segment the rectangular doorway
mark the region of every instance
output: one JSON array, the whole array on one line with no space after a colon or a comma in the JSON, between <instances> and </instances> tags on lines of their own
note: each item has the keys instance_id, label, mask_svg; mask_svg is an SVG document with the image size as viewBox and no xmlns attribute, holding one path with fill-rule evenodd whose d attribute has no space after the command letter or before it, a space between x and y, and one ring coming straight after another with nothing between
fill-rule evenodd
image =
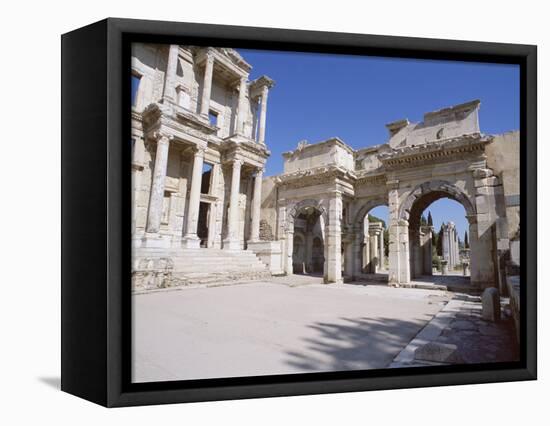
<instances>
[{"instance_id":1,"label":"rectangular doorway","mask_svg":"<svg viewBox=\"0 0 550 426\"><path fill-rule=\"evenodd\" d=\"M200 240L200 247L205 249L208 245L208 232L209 228L208 226L209 222L210 208L210 203L200 202L199 211L198 223L197 230L197 235Z\"/></svg>"}]
</instances>

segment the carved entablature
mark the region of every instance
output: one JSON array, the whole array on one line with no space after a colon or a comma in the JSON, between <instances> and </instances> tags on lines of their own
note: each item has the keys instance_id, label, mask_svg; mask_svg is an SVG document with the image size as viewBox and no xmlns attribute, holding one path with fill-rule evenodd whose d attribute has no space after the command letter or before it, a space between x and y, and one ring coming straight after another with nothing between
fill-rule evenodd
<instances>
[{"instance_id":1,"label":"carved entablature","mask_svg":"<svg viewBox=\"0 0 550 426\"><path fill-rule=\"evenodd\" d=\"M172 105L168 106L160 103L152 103L145 108L142 114L144 125L146 127L154 126L157 121L162 120L171 120L188 128L202 132L205 134L213 134L217 131L216 127L211 125L208 121L198 115L188 111L180 107Z\"/></svg>"},{"instance_id":2,"label":"carved entablature","mask_svg":"<svg viewBox=\"0 0 550 426\"><path fill-rule=\"evenodd\" d=\"M447 162L451 160L463 158L464 156L479 155L484 154L485 146L493 140L493 136L486 136L479 133L475 133L455 138L453 138L416 146L409 146L391 150L391 152L385 153L378 156L386 171L411 167L416 167L424 165L431 165L435 163Z\"/></svg>"},{"instance_id":3,"label":"carved entablature","mask_svg":"<svg viewBox=\"0 0 550 426\"><path fill-rule=\"evenodd\" d=\"M385 185L387 180L386 174L382 171L378 171L374 173L370 172L358 173L357 175L356 184L360 184L362 185L366 184L373 185Z\"/></svg>"},{"instance_id":4,"label":"carved entablature","mask_svg":"<svg viewBox=\"0 0 550 426\"><path fill-rule=\"evenodd\" d=\"M281 185L287 188L299 188L329 183L334 183L338 179L354 184L356 177L354 173L341 167L329 166L322 166L317 168L307 169L285 174L278 176L276 182Z\"/></svg>"},{"instance_id":5,"label":"carved entablature","mask_svg":"<svg viewBox=\"0 0 550 426\"><path fill-rule=\"evenodd\" d=\"M172 134L176 141L179 140L189 142L206 141L210 135L217 131L214 127L197 118L195 114L186 113L158 103L152 103L142 113L144 132L150 137L155 131L160 131Z\"/></svg>"},{"instance_id":6,"label":"carved entablature","mask_svg":"<svg viewBox=\"0 0 550 426\"><path fill-rule=\"evenodd\" d=\"M252 68L252 67L235 49L229 48L219 48L215 50L217 50L232 61L234 63L240 67L248 72L250 72Z\"/></svg>"},{"instance_id":7,"label":"carved entablature","mask_svg":"<svg viewBox=\"0 0 550 426\"><path fill-rule=\"evenodd\" d=\"M225 140L221 146L222 154L223 152L224 162L231 162L235 159L238 158L255 167L263 167L271 153L266 147L265 145L250 141L242 140L239 142L229 140Z\"/></svg>"},{"instance_id":8,"label":"carved entablature","mask_svg":"<svg viewBox=\"0 0 550 426\"><path fill-rule=\"evenodd\" d=\"M250 97L254 99L262 95L263 91L270 89L275 85L275 81L269 77L264 75L258 78L250 83L249 89Z\"/></svg>"}]
</instances>

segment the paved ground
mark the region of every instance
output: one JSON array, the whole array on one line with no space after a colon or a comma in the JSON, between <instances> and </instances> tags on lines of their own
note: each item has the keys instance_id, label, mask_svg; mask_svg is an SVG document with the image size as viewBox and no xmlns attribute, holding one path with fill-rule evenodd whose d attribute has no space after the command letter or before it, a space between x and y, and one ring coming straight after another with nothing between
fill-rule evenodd
<instances>
[{"instance_id":1,"label":"paved ground","mask_svg":"<svg viewBox=\"0 0 550 426\"><path fill-rule=\"evenodd\" d=\"M306 278L290 282L284 278L271 283L258 283L209 288L198 288L168 291L133 296L134 316L133 380L137 382L307 372L381 368L387 367L402 350L449 300L449 294L442 291L398 288L376 285L333 285L311 284Z\"/></svg>"},{"instance_id":2,"label":"paved ground","mask_svg":"<svg viewBox=\"0 0 550 426\"><path fill-rule=\"evenodd\" d=\"M506 314L507 299L502 299L503 314L498 322L493 322L482 319L482 309L480 297L473 295L455 293L452 300L448 303L435 316L398 355L391 364L389 368L447 364L449 361L416 359L415 351L426 344L451 345L455 347L453 363L459 364L476 363L507 362L520 360L512 317Z\"/></svg>"}]
</instances>

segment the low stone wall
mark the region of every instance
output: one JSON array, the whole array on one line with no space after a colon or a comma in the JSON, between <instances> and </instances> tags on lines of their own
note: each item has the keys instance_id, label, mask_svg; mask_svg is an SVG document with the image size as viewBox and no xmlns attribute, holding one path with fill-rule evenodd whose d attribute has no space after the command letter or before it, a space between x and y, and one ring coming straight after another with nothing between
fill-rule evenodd
<instances>
[{"instance_id":1,"label":"low stone wall","mask_svg":"<svg viewBox=\"0 0 550 426\"><path fill-rule=\"evenodd\" d=\"M249 242L247 249L253 252L262 262L268 266L269 270L272 275L283 275L284 273L282 251L282 240L278 240L276 241L269 241Z\"/></svg>"},{"instance_id":2,"label":"low stone wall","mask_svg":"<svg viewBox=\"0 0 550 426\"><path fill-rule=\"evenodd\" d=\"M174 267L172 259L165 257L151 257L149 258L140 258L136 263L132 272L132 292L138 292L169 287L184 284L173 279L173 269Z\"/></svg>"}]
</instances>

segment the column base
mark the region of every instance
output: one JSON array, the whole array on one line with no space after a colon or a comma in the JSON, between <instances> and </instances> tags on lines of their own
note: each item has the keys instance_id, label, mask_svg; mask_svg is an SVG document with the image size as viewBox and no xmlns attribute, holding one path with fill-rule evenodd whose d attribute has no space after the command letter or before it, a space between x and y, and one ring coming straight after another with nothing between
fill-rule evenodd
<instances>
[{"instance_id":1,"label":"column base","mask_svg":"<svg viewBox=\"0 0 550 426\"><path fill-rule=\"evenodd\" d=\"M324 284L342 284L344 283L344 279L343 278L337 279L333 279L325 278L325 276L323 280Z\"/></svg>"},{"instance_id":2,"label":"column base","mask_svg":"<svg viewBox=\"0 0 550 426\"><path fill-rule=\"evenodd\" d=\"M186 236L182 238L181 244L182 248L200 248L200 244L201 240L195 235L189 235L191 236Z\"/></svg>"},{"instance_id":3,"label":"column base","mask_svg":"<svg viewBox=\"0 0 550 426\"><path fill-rule=\"evenodd\" d=\"M240 241L236 240L225 240L223 243L223 249L230 250L239 250L241 249L241 245Z\"/></svg>"},{"instance_id":4,"label":"column base","mask_svg":"<svg viewBox=\"0 0 550 426\"><path fill-rule=\"evenodd\" d=\"M171 244L171 238L160 235L157 233L146 233L141 240L141 247L146 248L170 248Z\"/></svg>"}]
</instances>

